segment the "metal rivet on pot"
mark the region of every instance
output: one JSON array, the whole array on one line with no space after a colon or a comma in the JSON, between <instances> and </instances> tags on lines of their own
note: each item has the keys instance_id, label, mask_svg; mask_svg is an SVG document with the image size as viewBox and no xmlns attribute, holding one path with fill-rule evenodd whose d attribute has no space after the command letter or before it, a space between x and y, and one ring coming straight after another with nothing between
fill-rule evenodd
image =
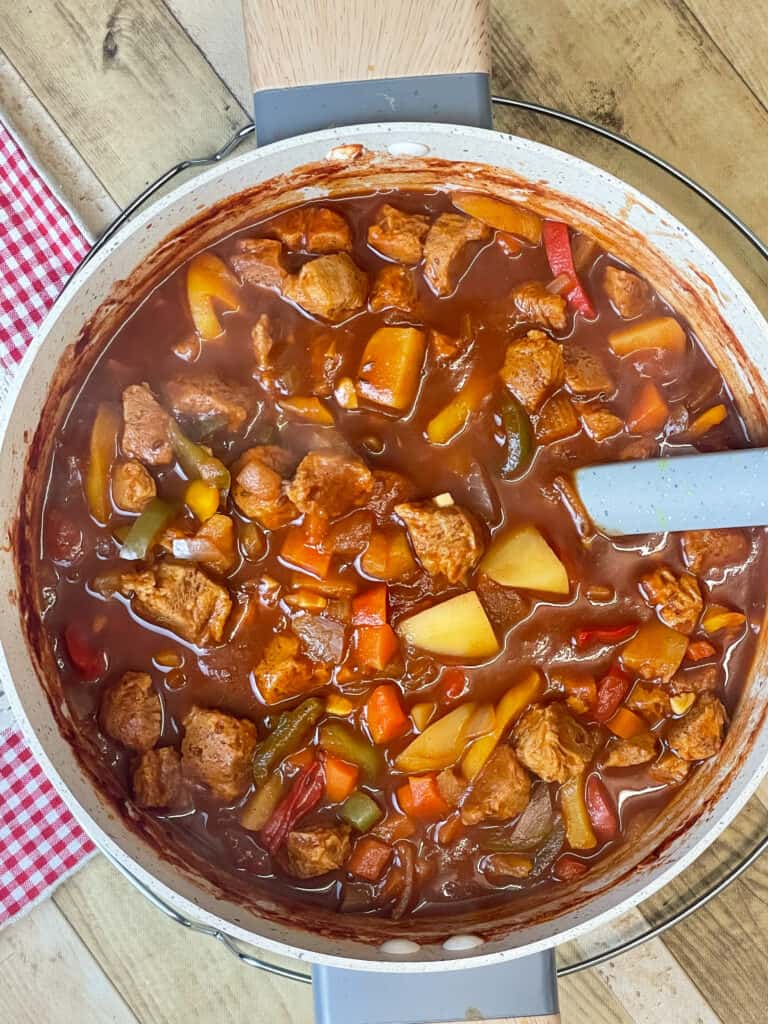
<instances>
[{"instance_id":1,"label":"metal rivet on pot","mask_svg":"<svg viewBox=\"0 0 768 1024\"><path fill-rule=\"evenodd\" d=\"M429 148L426 144L413 142L399 142L390 144L387 148L388 152L393 156L424 156L429 152Z\"/></svg>"},{"instance_id":2,"label":"metal rivet on pot","mask_svg":"<svg viewBox=\"0 0 768 1024\"><path fill-rule=\"evenodd\" d=\"M419 944L406 939L393 939L383 942L379 948L380 952L384 954L395 955L409 955L419 952L420 948Z\"/></svg>"},{"instance_id":3,"label":"metal rivet on pot","mask_svg":"<svg viewBox=\"0 0 768 1024\"><path fill-rule=\"evenodd\" d=\"M474 935L457 935L448 938L443 944L443 948L447 951L460 951L472 949L483 944L484 940L478 936Z\"/></svg>"}]
</instances>

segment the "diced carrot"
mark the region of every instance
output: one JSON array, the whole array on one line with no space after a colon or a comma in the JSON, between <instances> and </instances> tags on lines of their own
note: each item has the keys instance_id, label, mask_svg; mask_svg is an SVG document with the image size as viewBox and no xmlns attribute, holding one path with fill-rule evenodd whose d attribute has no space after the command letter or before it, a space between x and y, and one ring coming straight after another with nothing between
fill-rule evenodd
<instances>
[{"instance_id":1,"label":"diced carrot","mask_svg":"<svg viewBox=\"0 0 768 1024\"><path fill-rule=\"evenodd\" d=\"M326 794L329 800L334 803L339 803L346 799L356 788L359 775L359 767L327 753L325 759L325 774Z\"/></svg>"},{"instance_id":2,"label":"diced carrot","mask_svg":"<svg viewBox=\"0 0 768 1024\"><path fill-rule=\"evenodd\" d=\"M629 739L643 732L647 732L648 727L643 718L626 708L621 707L616 712L612 718L606 723L608 729L617 736L623 739Z\"/></svg>"},{"instance_id":3,"label":"diced carrot","mask_svg":"<svg viewBox=\"0 0 768 1024\"><path fill-rule=\"evenodd\" d=\"M440 792L437 782L436 774L431 773L426 775L410 776L408 782L397 789L397 798L401 808L408 816L429 820L438 820L449 814L450 808Z\"/></svg>"},{"instance_id":4,"label":"diced carrot","mask_svg":"<svg viewBox=\"0 0 768 1024\"><path fill-rule=\"evenodd\" d=\"M371 836L364 836L356 844L352 854L345 865L348 872L366 881L373 882L378 881L383 874L393 854L392 847L383 841Z\"/></svg>"},{"instance_id":5,"label":"diced carrot","mask_svg":"<svg viewBox=\"0 0 768 1024\"><path fill-rule=\"evenodd\" d=\"M332 414L319 398L312 396L298 396L282 399L279 404L281 409L311 423L322 425L334 425L334 420Z\"/></svg>"},{"instance_id":6,"label":"diced carrot","mask_svg":"<svg viewBox=\"0 0 768 1024\"><path fill-rule=\"evenodd\" d=\"M354 626L380 626L387 623L387 588L383 585L377 585L354 597L352 601L352 621Z\"/></svg>"},{"instance_id":7,"label":"diced carrot","mask_svg":"<svg viewBox=\"0 0 768 1024\"><path fill-rule=\"evenodd\" d=\"M718 604L712 604L706 608L701 621L701 625L704 631L710 635L722 629L736 629L741 627L746 620L746 616L742 613Z\"/></svg>"},{"instance_id":8,"label":"diced carrot","mask_svg":"<svg viewBox=\"0 0 768 1024\"><path fill-rule=\"evenodd\" d=\"M394 810L390 810L383 821L374 827L373 834L391 843L395 843L399 840L410 838L416 831L416 826L409 817Z\"/></svg>"},{"instance_id":9,"label":"diced carrot","mask_svg":"<svg viewBox=\"0 0 768 1024\"><path fill-rule=\"evenodd\" d=\"M387 666L398 649L398 643L397 636L388 624L377 626L362 626L357 628L355 639L355 651L357 663L362 667L377 670L382 670Z\"/></svg>"},{"instance_id":10,"label":"diced carrot","mask_svg":"<svg viewBox=\"0 0 768 1024\"><path fill-rule=\"evenodd\" d=\"M385 744L407 732L410 726L410 721L403 709L398 688L394 684L388 683L377 686L370 695L366 707L366 717L369 730L375 743L380 744Z\"/></svg>"},{"instance_id":11,"label":"diced carrot","mask_svg":"<svg viewBox=\"0 0 768 1024\"><path fill-rule=\"evenodd\" d=\"M657 350L668 351L677 355L683 355L686 347L686 335L680 323L674 317L660 317L646 320L621 328L610 333L608 339L609 344L616 356L625 356L638 351Z\"/></svg>"},{"instance_id":12,"label":"diced carrot","mask_svg":"<svg viewBox=\"0 0 768 1024\"><path fill-rule=\"evenodd\" d=\"M372 402L402 411L407 410L416 396L426 345L426 336L424 331L412 327L390 326L377 329L367 343L361 359L357 388L359 395Z\"/></svg>"},{"instance_id":13,"label":"diced carrot","mask_svg":"<svg viewBox=\"0 0 768 1024\"><path fill-rule=\"evenodd\" d=\"M688 433L689 437L696 439L701 437L711 429L725 420L728 414L728 410L724 404L718 404L708 409L695 418L690 427Z\"/></svg>"},{"instance_id":14,"label":"diced carrot","mask_svg":"<svg viewBox=\"0 0 768 1024\"><path fill-rule=\"evenodd\" d=\"M304 530L301 526L290 528L287 532L280 553L282 558L293 566L318 577L323 580L328 574L333 555L321 552L309 544Z\"/></svg>"},{"instance_id":15,"label":"diced carrot","mask_svg":"<svg viewBox=\"0 0 768 1024\"><path fill-rule=\"evenodd\" d=\"M294 769L302 769L311 764L315 757L312 748L306 747L292 754L285 758L285 763Z\"/></svg>"},{"instance_id":16,"label":"diced carrot","mask_svg":"<svg viewBox=\"0 0 768 1024\"><path fill-rule=\"evenodd\" d=\"M695 662L703 660L716 654L716 649L712 644L704 640L697 640L689 643L686 654L687 659Z\"/></svg>"},{"instance_id":17,"label":"diced carrot","mask_svg":"<svg viewBox=\"0 0 768 1024\"><path fill-rule=\"evenodd\" d=\"M628 427L632 433L643 433L656 432L665 424L668 414L668 407L655 384L648 379L643 385L635 399L628 418Z\"/></svg>"}]
</instances>

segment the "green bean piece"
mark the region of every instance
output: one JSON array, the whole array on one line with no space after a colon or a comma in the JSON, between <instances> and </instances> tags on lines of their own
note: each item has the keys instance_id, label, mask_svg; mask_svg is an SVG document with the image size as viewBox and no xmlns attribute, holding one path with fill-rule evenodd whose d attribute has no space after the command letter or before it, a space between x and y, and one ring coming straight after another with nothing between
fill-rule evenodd
<instances>
[{"instance_id":1,"label":"green bean piece","mask_svg":"<svg viewBox=\"0 0 768 1024\"><path fill-rule=\"evenodd\" d=\"M119 553L120 558L128 560L145 559L159 533L175 518L179 510L178 505L169 503L158 497L153 497L131 526L124 540Z\"/></svg>"},{"instance_id":2,"label":"green bean piece","mask_svg":"<svg viewBox=\"0 0 768 1024\"><path fill-rule=\"evenodd\" d=\"M383 768L383 758L381 752L363 736L342 722L327 722L321 727L319 741L322 748L331 754L358 765L362 771L365 781L370 784L375 784Z\"/></svg>"},{"instance_id":3,"label":"green bean piece","mask_svg":"<svg viewBox=\"0 0 768 1024\"><path fill-rule=\"evenodd\" d=\"M171 443L175 455L186 475L192 479L199 478L214 485L225 495L230 490L231 478L228 468L204 447L190 440L175 421L171 419L170 426Z\"/></svg>"},{"instance_id":4,"label":"green bean piece","mask_svg":"<svg viewBox=\"0 0 768 1024\"><path fill-rule=\"evenodd\" d=\"M500 413L506 440L505 457L500 471L503 478L510 479L521 473L528 466L533 450L533 443L530 422L523 408L511 395L506 394L502 397Z\"/></svg>"},{"instance_id":5,"label":"green bean piece","mask_svg":"<svg viewBox=\"0 0 768 1024\"><path fill-rule=\"evenodd\" d=\"M271 733L257 746L253 759L252 770L254 783L258 787L264 782L274 766L285 757L299 749L325 710L324 702L317 698L308 698L294 709L282 713Z\"/></svg>"},{"instance_id":6,"label":"green bean piece","mask_svg":"<svg viewBox=\"0 0 768 1024\"><path fill-rule=\"evenodd\" d=\"M362 833L368 831L383 818L383 812L374 799L364 792L357 790L348 797L338 810L339 817L357 831Z\"/></svg>"}]
</instances>

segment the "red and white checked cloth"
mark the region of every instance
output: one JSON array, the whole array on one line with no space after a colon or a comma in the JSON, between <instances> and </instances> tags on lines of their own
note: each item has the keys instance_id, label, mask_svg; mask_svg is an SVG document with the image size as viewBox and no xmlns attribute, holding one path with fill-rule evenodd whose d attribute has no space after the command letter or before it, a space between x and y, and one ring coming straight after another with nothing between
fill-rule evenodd
<instances>
[{"instance_id":1,"label":"red and white checked cloth","mask_svg":"<svg viewBox=\"0 0 768 1024\"><path fill-rule=\"evenodd\" d=\"M9 381L47 311L69 277L90 248L85 235L0 120L0 403L5 399ZM75 821L38 765L13 721L0 684L0 928L44 898L95 849Z\"/></svg>"}]
</instances>

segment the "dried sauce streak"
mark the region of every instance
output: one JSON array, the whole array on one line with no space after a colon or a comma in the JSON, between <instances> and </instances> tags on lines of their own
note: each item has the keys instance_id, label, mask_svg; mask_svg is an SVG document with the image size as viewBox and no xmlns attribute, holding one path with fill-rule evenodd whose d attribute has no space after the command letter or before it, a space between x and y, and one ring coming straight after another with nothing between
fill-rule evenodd
<instances>
[{"instance_id":1,"label":"dried sauce streak","mask_svg":"<svg viewBox=\"0 0 768 1024\"><path fill-rule=\"evenodd\" d=\"M683 451L735 448L750 442L723 381L688 328L649 286L589 239L518 208L463 195L390 193L309 205L225 239L174 273L132 312L80 389L53 453L38 576L48 632L72 712L127 795L164 823L174 842L257 887L352 912L433 913L513 898L516 890L556 885L581 876L601 850L621 842L638 814L656 813L702 758L716 757L752 658L763 607L764 539L762 530L611 541L587 537L562 500L560 482L579 464Z\"/></svg>"}]
</instances>

